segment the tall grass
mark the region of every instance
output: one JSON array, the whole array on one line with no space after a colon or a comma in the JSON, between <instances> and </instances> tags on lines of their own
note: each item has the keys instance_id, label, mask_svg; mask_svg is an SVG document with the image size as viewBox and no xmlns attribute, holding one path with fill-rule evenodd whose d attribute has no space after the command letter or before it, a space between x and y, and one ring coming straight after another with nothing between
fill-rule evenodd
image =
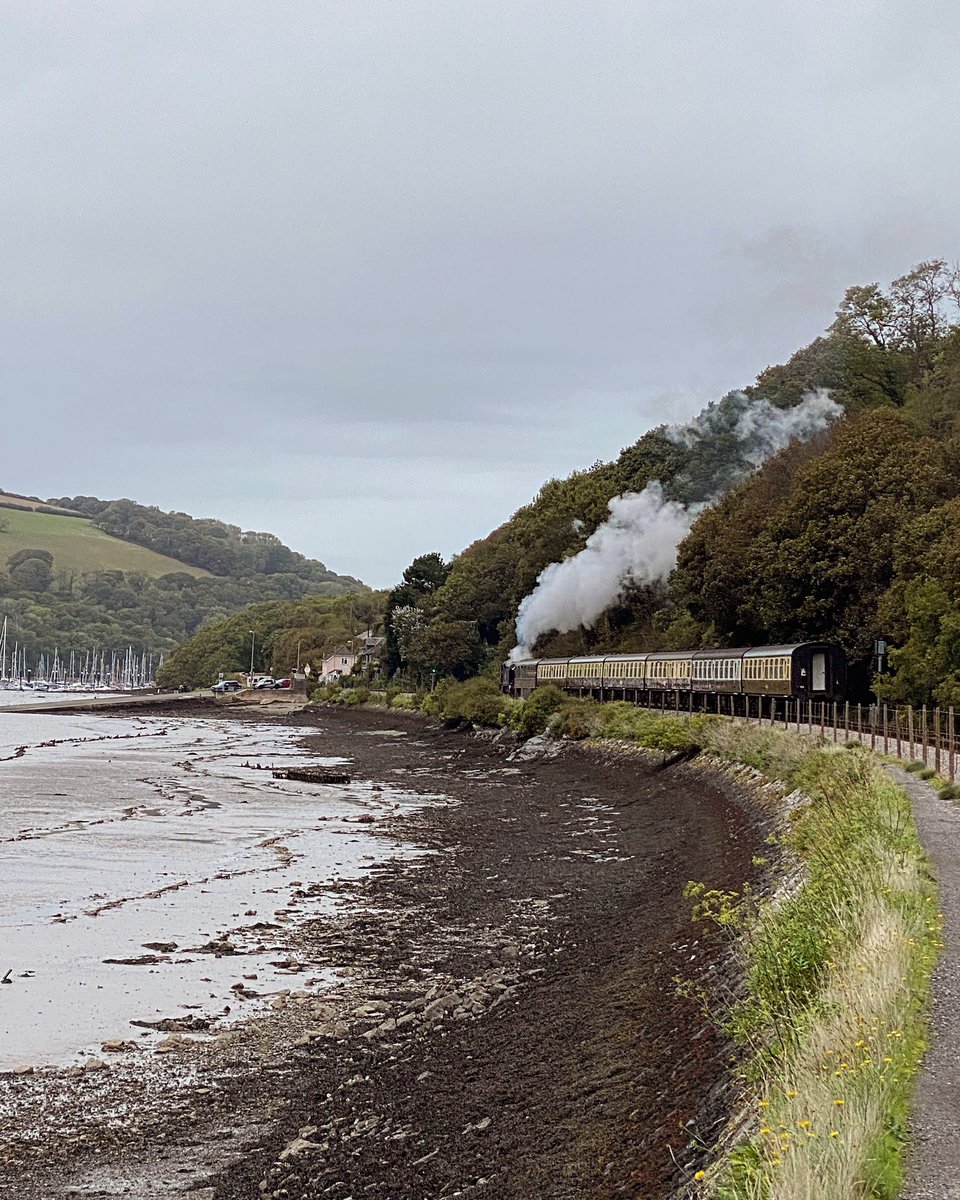
<instances>
[{"instance_id":1,"label":"tall grass","mask_svg":"<svg viewBox=\"0 0 960 1200\"><path fill-rule=\"evenodd\" d=\"M822 748L799 755L788 782L801 788L805 798L794 810L780 841L799 871L798 885L755 906L744 918L745 995L729 1013L728 1031L749 1049L744 1074L745 1102L752 1111L745 1137L707 1170L701 1192L722 1200L847 1200L857 1196L891 1200L899 1194L907 1115L918 1065L926 1045L930 979L941 944L942 921L907 799L866 751ZM726 737L756 752L755 730L742 729Z\"/></svg>"}]
</instances>

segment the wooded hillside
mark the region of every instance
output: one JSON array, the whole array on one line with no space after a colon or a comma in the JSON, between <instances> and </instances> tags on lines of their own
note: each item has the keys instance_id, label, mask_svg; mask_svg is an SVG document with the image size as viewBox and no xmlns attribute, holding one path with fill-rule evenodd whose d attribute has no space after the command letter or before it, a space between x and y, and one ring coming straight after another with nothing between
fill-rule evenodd
<instances>
[{"instance_id":1,"label":"wooded hillside","mask_svg":"<svg viewBox=\"0 0 960 1200\"><path fill-rule=\"evenodd\" d=\"M960 512L960 288L957 271L936 259L919 265L884 289L877 283L848 288L827 331L784 364L766 368L741 395L786 410L822 388L842 407L843 416L811 440L790 446L704 511L679 549L677 569L665 585L625 585L619 599L590 626L540 639L537 654L766 643L805 638L827 638L841 642L853 658L855 686L867 690L874 638L886 638L894 647L889 672L876 682L876 690L889 699L960 704L960 541L954 533ZM729 462L734 480L736 451L724 413L740 411L731 395L707 415L714 426L710 438L692 446L663 426L646 434L616 459L549 483L504 525L463 552L425 587L397 586L387 608L392 665L464 677L497 662L514 645L517 608L546 566L577 554L607 516L609 500L661 480L665 496L688 503L707 499L699 482L720 477Z\"/></svg>"},{"instance_id":2,"label":"wooded hillside","mask_svg":"<svg viewBox=\"0 0 960 1200\"><path fill-rule=\"evenodd\" d=\"M218 521L195 519L183 513L166 513L125 500L103 501L89 496L50 500L0 493L0 617L7 615L10 641L26 647L33 662L42 653L133 647L155 652L171 650L209 622L218 621L257 602L367 592L358 580L330 572L323 564L292 551L271 533L247 532Z\"/></svg>"}]
</instances>

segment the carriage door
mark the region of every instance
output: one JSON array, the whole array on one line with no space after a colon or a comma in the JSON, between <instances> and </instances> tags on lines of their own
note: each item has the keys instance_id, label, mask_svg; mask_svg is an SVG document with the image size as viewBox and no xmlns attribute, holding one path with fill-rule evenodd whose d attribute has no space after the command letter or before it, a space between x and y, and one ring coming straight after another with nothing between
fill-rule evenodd
<instances>
[{"instance_id":1,"label":"carriage door","mask_svg":"<svg viewBox=\"0 0 960 1200\"><path fill-rule=\"evenodd\" d=\"M812 692L821 692L826 691L826 657L825 653L814 653L812 656Z\"/></svg>"}]
</instances>

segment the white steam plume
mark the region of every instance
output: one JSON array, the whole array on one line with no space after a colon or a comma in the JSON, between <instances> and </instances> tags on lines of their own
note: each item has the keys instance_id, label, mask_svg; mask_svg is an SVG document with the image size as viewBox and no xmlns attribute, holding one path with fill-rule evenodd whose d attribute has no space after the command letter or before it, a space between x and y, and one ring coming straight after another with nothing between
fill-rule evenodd
<instances>
[{"instance_id":1,"label":"white steam plume","mask_svg":"<svg viewBox=\"0 0 960 1200\"><path fill-rule=\"evenodd\" d=\"M579 554L547 566L538 578L536 587L520 604L516 624L518 644L509 657L514 661L530 656L536 638L549 631L567 632L580 626L590 627L630 584L649 584L666 579L676 562L677 549L701 510L795 439L804 439L821 430L843 411L823 389L805 396L799 405L784 410L763 399L751 401L742 393L733 393L716 406L711 406L692 424L669 431L672 440L692 450L714 446L720 433L728 443L710 478L697 480L696 490L704 498L688 504L664 498L661 482L653 480L641 493L626 493L609 501L610 518L594 531Z\"/></svg>"}]
</instances>

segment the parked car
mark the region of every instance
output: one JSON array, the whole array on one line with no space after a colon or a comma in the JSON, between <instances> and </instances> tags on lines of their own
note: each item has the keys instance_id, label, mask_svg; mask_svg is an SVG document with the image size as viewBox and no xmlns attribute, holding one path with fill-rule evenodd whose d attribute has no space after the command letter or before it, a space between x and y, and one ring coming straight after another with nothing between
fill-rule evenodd
<instances>
[{"instance_id":1,"label":"parked car","mask_svg":"<svg viewBox=\"0 0 960 1200\"><path fill-rule=\"evenodd\" d=\"M276 681L276 687L279 689L287 689L292 688L292 678L282 678Z\"/></svg>"},{"instance_id":2,"label":"parked car","mask_svg":"<svg viewBox=\"0 0 960 1200\"><path fill-rule=\"evenodd\" d=\"M221 694L231 692L235 692L241 690L241 685L239 681L232 679L225 679L219 681L212 686L211 690L215 693Z\"/></svg>"},{"instance_id":3,"label":"parked car","mask_svg":"<svg viewBox=\"0 0 960 1200\"><path fill-rule=\"evenodd\" d=\"M273 677L261 677L254 682L253 687L257 690L268 690L276 688L277 684Z\"/></svg>"}]
</instances>

